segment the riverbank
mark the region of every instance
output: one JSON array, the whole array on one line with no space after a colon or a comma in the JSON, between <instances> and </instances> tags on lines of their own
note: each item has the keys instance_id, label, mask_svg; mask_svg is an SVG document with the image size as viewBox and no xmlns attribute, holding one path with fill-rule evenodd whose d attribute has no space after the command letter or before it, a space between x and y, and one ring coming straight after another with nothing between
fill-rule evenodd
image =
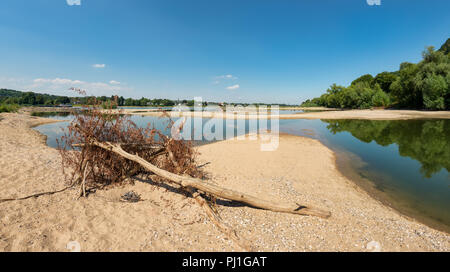
<instances>
[{"instance_id":1,"label":"riverbank","mask_svg":"<svg viewBox=\"0 0 450 272\"><path fill-rule=\"evenodd\" d=\"M224 221L233 227L240 236L250 241L255 250L264 251L367 251L367 244L372 241L378 242L384 251L450 251L450 235L433 229L404 216L375 200L337 171L333 152L316 140L288 135L280 135L280 148L274 152L261 152L259 141L223 141L199 147L199 164L206 164L205 169L217 184L274 201L290 201L305 205L311 205L331 211L332 217L327 219L269 212L220 202L217 207ZM21 201L0 203L0 251L66 251L66 245L71 241L79 241L82 251L228 251L241 249L214 227L195 202L171 188L156 187L137 181L135 185L126 185L92 194L88 199L76 200L77 190L70 190L59 194ZM52 120L20 114L1 114L0 129L0 198L17 197L64 188L63 176L58 151L45 145L45 138L29 127ZM145 201L134 204L119 202L120 195L132 190L136 191Z\"/></svg>"},{"instance_id":2,"label":"riverbank","mask_svg":"<svg viewBox=\"0 0 450 272\"><path fill-rule=\"evenodd\" d=\"M430 111L408 110L388 110L384 109L364 110L341 110L318 107L309 108L299 107L280 108L280 114L275 116L279 119L350 119L373 120L399 120L422 119L450 119L450 111ZM123 114L160 117L167 113L174 118L181 117L195 117L212 118L235 119L255 119L259 117L256 112L245 113L207 112L178 112L174 111L170 112L163 112L157 108L139 109L127 108L123 109L103 110L106 112L111 112L117 114ZM20 111L24 113L41 112L74 112L77 108L60 108L38 107L24 107ZM283 114L283 110L290 111L306 111L295 113ZM268 117L271 116L269 111Z\"/></svg>"},{"instance_id":3,"label":"riverbank","mask_svg":"<svg viewBox=\"0 0 450 272\"><path fill-rule=\"evenodd\" d=\"M406 110L325 110L315 109L318 111L312 112L301 112L293 114L284 114L280 110L280 114L275 116L279 119L351 119L374 120L398 120L421 119L432 119L436 118L445 119L450 119L450 111L428 111ZM214 112L168 112L171 117L195 117L212 118L235 119L252 119L261 118L255 113L236 113ZM147 116L161 116L165 113L153 110L136 110L127 109L120 111L125 114ZM119 110L114 110L113 112L119 113ZM269 112L268 117L272 118Z\"/></svg>"}]
</instances>

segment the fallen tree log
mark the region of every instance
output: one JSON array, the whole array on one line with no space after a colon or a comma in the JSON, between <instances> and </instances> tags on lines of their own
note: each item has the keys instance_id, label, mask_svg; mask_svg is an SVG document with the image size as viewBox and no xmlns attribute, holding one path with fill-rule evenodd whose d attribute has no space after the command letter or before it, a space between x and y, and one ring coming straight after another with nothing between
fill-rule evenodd
<instances>
[{"instance_id":1,"label":"fallen tree log","mask_svg":"<svg viewBox=\"0 0 450 272\"><path fill-rule=\"evenodd\" d=\"M317 216L323 218L329 218L332 213L317 208L294 204L275 203L246 194L221 187L204 180L185 176L181 176L167 171L152 164L140 157L129 153L122 149L120 145L113 144L108 142L100 142L92 138L90 144L91 144L117 154L129 160L136 162L146 169L161 177L162 177L185 188L192 188L216 197L243 203L253 207L278 212L312 216Z\"/></svg>"}]
</instances>

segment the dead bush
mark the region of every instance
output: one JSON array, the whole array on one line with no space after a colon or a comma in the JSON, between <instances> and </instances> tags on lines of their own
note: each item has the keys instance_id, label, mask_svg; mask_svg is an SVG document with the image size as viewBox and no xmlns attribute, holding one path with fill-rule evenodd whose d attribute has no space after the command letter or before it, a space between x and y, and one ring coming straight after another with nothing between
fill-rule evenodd
<instances>
[{"instance_id":1,"label":"dead bush","mask_svg":"<svg viewBox=\"0 0 450 272\"><path fill-rule=\"evenodd\" d=\"M76 113L74 119L70 124L66 133L58 142L59 150L62 157L62 165L69 184L80 185L84 184L89 187L101 188L105 186L122 183L132 176L140 174L152 174L135 162L126 159L114 153L96 146L89 144L93 139L99 142L107 142L120 145L125 151L138 156L162 169L181 175L188 175L192 177L203 178L203 173L195 164L196 153L190 141L175 140L148 124L146 128L138 127L129 117L111 109L105 111L95 107L86 107L84 111ZM168 119L168 128L172 125L172 121Z\"/></svg>"}]
</instances>

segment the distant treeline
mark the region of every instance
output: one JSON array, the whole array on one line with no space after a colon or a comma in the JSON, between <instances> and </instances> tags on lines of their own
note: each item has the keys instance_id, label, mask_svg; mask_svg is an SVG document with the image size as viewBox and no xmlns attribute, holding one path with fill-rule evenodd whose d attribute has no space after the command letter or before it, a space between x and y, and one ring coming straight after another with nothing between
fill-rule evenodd
<instances>
[{"instance_id":1,"label":"distant treeline","mask_svg":"<svg viewBox=\"0 0 450 272\"><path fill-rule=\"evenodd\" d=\"M137 106L142 107L146 106L165 107L171 107L180 104L188 106L194 106L194 100L181 100L159 99L149 99L145 98L137 99L114 96L109 97L105 96L97 96L75 97L61 96L29 92L24 92L6 89L0 89L0 104L7 105L41 106L76 105L87 105L100 104L107 108L121 106ZM205 106L212 104L220 104L216 102L203 102L202 105ZM267 105L269 104L257 103L251 105ZM279 106L292 106L287 104L279 104ZM235 103L222 103L225 104L230 104L235 105ZM247 106L248 104L238 104Z\"/></svg>"},{"instance_id":2,"label":"distant treeline","mask_svg":"<svg viewBox=\"0 0 450 272\"><path fill-rule=\"evenodd\" d=\"M317 106L322 106L332 108L359 109L365 109L375 107L385 107L408 108L434 110L450 110L450 39L448 39L444 45L436 52L433 47L429 47L422 54L423 60L417 64L405 62L400 65L400 70L393 72L382 72L374 77L369 74L364 75L353 81L350 86L346 87L333 84L322 96L303 102L302 106L308 107Z\"/></svg>"},{"instance_id":3,"label":"distant treeline","mask_svg":"<svg viewBox=\"0 0 450 272\"><path fill-rule=\"evenodd\" d=\"M113 96L109 97L103 96L96 97L92 96L82 97L76 97L60 96L30 92L23 92L5 89L0 89L0 104L15 104L22 105L45 106L55 106L71 104L74 105L82 105L103 104L112 103L118 106L174 106L176 102L168 99L145 99L147 98L136 99Z\"/></svg>"}]
</instances>

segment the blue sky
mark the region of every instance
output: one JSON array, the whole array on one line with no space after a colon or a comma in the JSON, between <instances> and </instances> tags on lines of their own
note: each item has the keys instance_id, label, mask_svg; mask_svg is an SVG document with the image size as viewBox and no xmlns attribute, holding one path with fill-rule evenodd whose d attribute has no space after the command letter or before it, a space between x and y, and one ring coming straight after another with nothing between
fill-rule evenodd
<instances>
[{"instance_id":1,"label":"blue sky","mask_svg":"<svg viewBox=\"0 0 450 272\"><path fill-rule=\"evenodd\" d=\"M209 101L265 102L299 104L302 100L320 95L333 83L346 85L362 74L396 70L402 61L418 62L421 57L421 53L428 44L438 47L450 36L450 0L381 0L380 6L369 6L366 0L185 0L81 0L81 5L68 5L67 0L3 0L0 10L0 87L57 94L74 95L67 90L71 86L85 88L89 94L106 95L118 94L128 97L191 99L198 95Z\"/></svg>"}]
</instances>

